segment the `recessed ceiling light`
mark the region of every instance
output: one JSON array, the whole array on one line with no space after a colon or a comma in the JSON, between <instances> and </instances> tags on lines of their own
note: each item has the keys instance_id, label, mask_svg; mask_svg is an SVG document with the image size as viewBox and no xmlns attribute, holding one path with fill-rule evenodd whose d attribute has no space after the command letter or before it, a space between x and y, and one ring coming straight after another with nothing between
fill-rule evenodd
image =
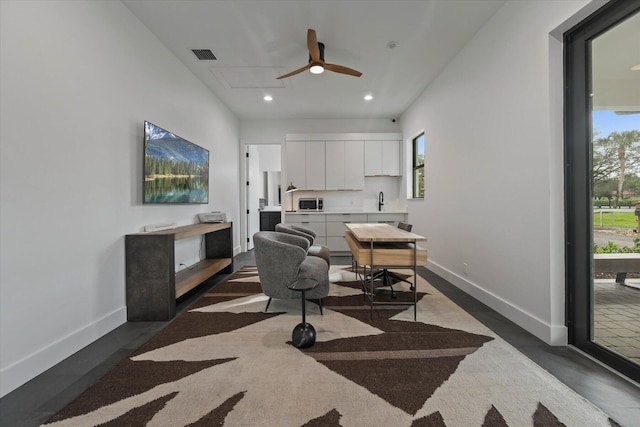
<instances>
[{"instance_id":1,"label":"recessed ceiling light","mask_svg":"<svg viewBox=\"0 0 640 427\"><path fill-rule=\"evenodd\" d=\"M373 96L371 94L367 94L364 96L364 100L369 101L373 99Z\"/></svg>"},{"instance_id":2,"label":"recessed ceiling light","mask_svg":"<svg viewBox=\"0 0 640 427\"><path fill-rule=\"evenodd\" d=\"M271 95L265 95L263 99L266 101L272 101L273 99Z\"/></svg>"}]
</instances>

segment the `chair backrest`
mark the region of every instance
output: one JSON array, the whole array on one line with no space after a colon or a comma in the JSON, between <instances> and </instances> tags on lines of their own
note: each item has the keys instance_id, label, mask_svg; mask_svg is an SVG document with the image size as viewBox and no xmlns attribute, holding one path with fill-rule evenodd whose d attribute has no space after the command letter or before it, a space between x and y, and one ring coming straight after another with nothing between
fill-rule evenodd
<instances>
[{"instance_id":1,"label":"chair backrest","mask_svg":"<svg viewBox=\"0 0 640 427\"><path fill-rule=\"evenodd\" d=\"M317 233L311 229L309 229L309 228L296 225L290 225L291 228L295 230L300 231L306 234L311 235L314 240L317 236Z\"/></svg>"},{"instance_id":2,"label":"chair backrest","mask_svg":"<svg viewBox=\"0 0 640 427\"><path fill-rule=\"evenodd\" d=\"M398 224L398 228L402 229L409 232L412 230L412 226L413 225L402 222L399 222Z\"/></svg>"},{"instance_id":3,"label":"chair backrest","mask_svg":"<svg viewBox=\"0 0 640 427\"><path fill-rule=\"evenodd\" d=\"M310 245L314 243L315 236L300 229L292 225L280 223L275 225L275 231L278 232L285 233L298 236L303 237L308 240Z\"/></svg>"}]
</instances>

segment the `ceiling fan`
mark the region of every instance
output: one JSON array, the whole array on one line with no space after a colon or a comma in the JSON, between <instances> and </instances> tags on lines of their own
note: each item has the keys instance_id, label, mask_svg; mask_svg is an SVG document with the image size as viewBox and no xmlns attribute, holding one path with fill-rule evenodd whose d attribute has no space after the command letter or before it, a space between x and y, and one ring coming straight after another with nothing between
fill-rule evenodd
<instances>
[{"instance_id":1,"label":"ceiling fan","mask_svg":"<svg viewBox=\"0 0 640 427\"><path fill-rule=\"evenodd\" d=\"M363 73L340 65L325 63L324 60L324 44L317 41L316 32L312 29L308 29L307 38L307 44L309 52L309 63L305 66L276 78L279 79L286 78L300 73L306 70L310 70L311 73L318 74L322 73L325 69L330 71L360 77Z\"/></svg>"}]
</instances>

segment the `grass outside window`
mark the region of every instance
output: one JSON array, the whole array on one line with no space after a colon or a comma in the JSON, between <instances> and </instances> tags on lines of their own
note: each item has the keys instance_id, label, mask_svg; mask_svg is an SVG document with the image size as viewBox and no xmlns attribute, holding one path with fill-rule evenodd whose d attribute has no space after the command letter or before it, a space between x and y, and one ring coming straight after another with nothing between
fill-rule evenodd
<instances>
[{"instance_id":1,"label":"grass outside window","mask_svg":"<svg viewBox=\"0 0 640 427\"><path fill-rule=\"evenodd\" d=\"M632 212L594 212L593 221L594 227L613 227L635 229L638 227L638 217Z\"/></svg>"}]
</instances>

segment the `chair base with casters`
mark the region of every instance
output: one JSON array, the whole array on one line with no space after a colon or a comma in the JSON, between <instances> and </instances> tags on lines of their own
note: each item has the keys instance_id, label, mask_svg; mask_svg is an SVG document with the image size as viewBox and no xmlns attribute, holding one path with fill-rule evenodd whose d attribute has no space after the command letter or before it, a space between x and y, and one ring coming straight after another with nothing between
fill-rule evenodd
<instances>
[{"instance_id":1,"label":"chair base with casters","mask_svg":"<svg viewBox=\"0 0 640 427\"><path fill-rule=\"evenodd\" d=\"M396 282L404 282L410 284L410 290L413 291L414 289L414 285L412 282L385 268L373 275L373 281L382 279L382 286L387 286L390 288L392 299L397 297L395 290L394 291L393 287L394 282L391 280L395 278ZM366 281L371 280L370 276L369 278L365 277Z\"/></svg>"}]
</instances>

